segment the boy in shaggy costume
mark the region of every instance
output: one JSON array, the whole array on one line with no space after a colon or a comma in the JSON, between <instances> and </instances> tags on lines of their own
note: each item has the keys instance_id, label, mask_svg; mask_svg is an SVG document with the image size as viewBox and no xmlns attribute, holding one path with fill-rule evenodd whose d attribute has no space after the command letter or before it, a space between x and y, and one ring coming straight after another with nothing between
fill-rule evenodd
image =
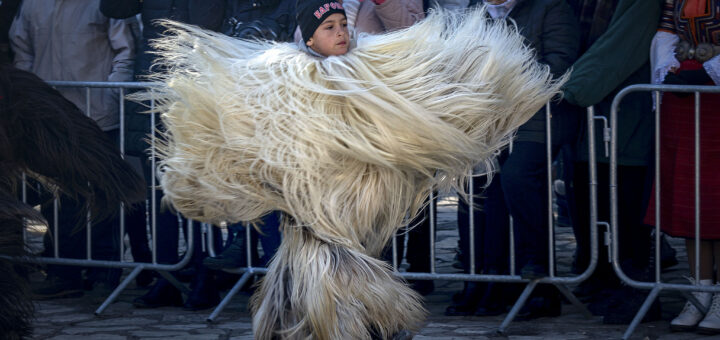
<instances>
[{"instance_id":1,"label":"boy in shaggy costume","mask_svg":"<svg viewBox=\"0 0 720 340\"><path fill-rule=\"evenodd\" d=\"M557 93L565 78L553 79L548 68L540 65L513 26L487 19L483 8L461 14L437 11L410 28L379 35L361 35L355 43L347 30L342 6L338 1L298 1L297 14L304 45L235 39L187 25L165 21L169 34L155 42L164 72L153 77L165 85L135 96L136 101L154 99L166 125L165 142L159 146L161 183L172 206L189 218L211 223L255 220L276 209L286 216L282 226L283 241L252 301L253 327L256 339L378 339L405 338L420 329L426 313L419 296L378 257L396 231L417 215L431 190L455 190L464 195L463 184L475 165L488 160L508 144L514 131Z\"/></svg>"}]
</instances>

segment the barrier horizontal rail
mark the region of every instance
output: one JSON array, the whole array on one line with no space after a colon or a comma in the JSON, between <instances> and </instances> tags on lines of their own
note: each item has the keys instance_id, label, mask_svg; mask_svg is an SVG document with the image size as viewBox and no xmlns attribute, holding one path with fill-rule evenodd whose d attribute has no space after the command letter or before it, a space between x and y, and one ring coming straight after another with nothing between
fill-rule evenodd
<instances>
[{"instance_id":1,"label":"barrier horizontal rail","mask_svg":"<svg viewBox=\"0 0 720 340\"><path fill-rule=\"evenodd\" d=\"M614 270L620 279L631 287L652 290L624 334L622 339L628 339L642 320L661 291L666 290L673 290L683 292L709 292L720 293L720 286L716 285L704 286L699 285L700 217L700 99L701 93L720 93L720 86L662 85L640 84L626 87L617 94L612 102L610 120L611 127L610 180L610 192L611 202L610 206L612 245L612 263ZM655 210L656 214L655 237L655 245L654 282L639 281L630 277L623 271L619 257L618 216L618 163L617 120L619 106L623 99L630 94L640 92L652 92L654 96L655 118ZM661 226L660 215L660 153L661 95L664 92L694 93L694 108L695 114L694 118L695 130L694 146L695 160L694 164L695 172L695 234L696 284L680 284L663 282L661 277L660 252L660 236ZM705 309L691 294L687 294L688 299L700 310Z\"/></svg>"},{"instance_id":2,"label":"barrier horizontal rail","mask_svg":"<svg viewBox=\"0 0 720 340\"><path fill-rule=\"evenodd\" d=\"M582 308L588 314L582 305L567 288L567 284L580 283L591 275L597 263L598 246L597 231L596 189L597 185L595 162L595 133L594 123L595 117L593 108L588 108L587 116L590 163L589 169L590 205L591 253L589 265L583 273L573 276L557 276L554 270L555 257L554 250L554 235L552 229L552 214L549 212L549 225L548 238L550 271L548 276L533 280L524 279L515 273L514 246L511 233L510 255L511 259L511 275L492 275L475 273L475 248L474 235L471 235L470 248L471 274L453 273L435 273L435 231L436 225L433 212L431 214L430 251L432 255L431 269L429 273L419 273L397 272L397 275L410 279L421 280L486 281L501 282L522 282L528 284L508 315L500 326L499 331L503 333L538 284L554 284L574 304ZM88 259L36 258L36 261L52 264L62 264L93 267L124 268L133 269L129 276L125 278L117 288L95 313L100 314L143 269L157 270L165 277L172 280L173 284L185 287L166 272L182 268L189 262L194 247L193 224L188 222L187 251L184 256L178 263L171 265L157 263L157 234L155 218L156 205L155 190L150 191L154 194L150 197L152 214L151 222L153 262L149 263L124 262L122 258L118 261L107 261ZM125 90L153 88L160 85L156 83L132 82L123 83L113 82L88 82L55 81L49 82L52 86L59 87L85 88L87 93L86 108L90 107L89 88L113 88L118 89L122 98ZM265 274L267 268L255 267L249 262L247 266L228 271L243 274L213 313L207 320L213 321L239 289L253 276ZM550 109L548 104L546 112L548 176L552 175L550 168L552 159L550 139ZM124 157L124 139L125 135L124 118L125 111L124 100L120 100L120 145L121 153ZM212 233L213 228L208 228L207 244L210 255L215 255ZM251 247L250 228L245 228L248 262L253 260L249 252ZM393 263L396 270L398 266L397 245L393 237ZM155 187L155 155L151 154L152 186ZM150 129L153 143L155 134L155 115L151 115ZM550 180L548 177L548 211L552 211ZM474 233L474 225L471 221L470 232ZM473 219L472 210L468 218ZM122 227L124 231L124 223L120 223ZM150 102L152 108L155 102Z\"/></svg>"}]
</instances>

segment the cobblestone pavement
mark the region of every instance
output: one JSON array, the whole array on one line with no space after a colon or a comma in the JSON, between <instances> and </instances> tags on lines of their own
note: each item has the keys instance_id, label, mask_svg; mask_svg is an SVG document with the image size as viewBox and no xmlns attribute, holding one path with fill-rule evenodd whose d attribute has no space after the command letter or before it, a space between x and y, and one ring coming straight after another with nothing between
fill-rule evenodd
<instances>
[{"instance_id":1,"label":"cobblestone pavement","mask_svg":"<svg viewBox=\"0 0 720 340\"><path fill-rule=\"evenodd\" d=\"M136 289L133 283L100 317L92 314L110 292L89 292L80 298L38 302L35 326L35 339L71 340L94 339L118 340L123 339L252 339L251 321L247 306L249 294L239 293L214 323L205 322L211 310L190 312L179 308L137 309L131 305L131 301L144 293L144 289ZM505 316L489 317L448 317L443 314L453 294L462 288L462 282L436 281L436 291L426 297L426 305L430 312L425 325L415 339L510 339L514 340L549 339L620 339L627 326L613 326L603 325L599 316L588 320L573 306L564 305L562 316L554 318L543 318L530 321L514 321L503 336L495 331ZM458 271L451 267L457 242L456 213L454 201L446 198L439 203L438 211L437 272L453 273ZM712 337L697 335L693 333L670 333L668 329L669 320L678 313L684 302L678 293L662 293L661 298L663 305L663 320L640 325L634 333L633 339L720 339L720 336ZM558 274L567 273L574 248L574 241L570 228L557 228ZM663 273L668 280L679 281L687 271L685 251L681 240L670 240L677 251L680 264Z\"/></svg>"}]
</instances>

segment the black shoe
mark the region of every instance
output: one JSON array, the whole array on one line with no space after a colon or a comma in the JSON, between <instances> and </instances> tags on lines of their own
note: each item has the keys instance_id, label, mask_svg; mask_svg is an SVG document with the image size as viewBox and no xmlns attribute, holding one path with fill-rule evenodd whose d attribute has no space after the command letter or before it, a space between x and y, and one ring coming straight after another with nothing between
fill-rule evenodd
<instances>
[{"instance_id":1,"label":"black shoe","mask_svg":"<svg viewBox=\"0 0 720 340\"><path fill-rule=\"evenodd\" d=\"M214 276L214 272L206 268L201 267L197 271L197 275L195 276L191 285L192 290L187 299L182 309L193 311L208 309L216 306L220 302L220 298Z\"/></svg>"},{"instance_id":2,"label":"black shoe","mask_svg":"<svg viewBox=\"0 0 720 340\"><path fill-rule=\"evenodd\" d=\"M533 280L543 278L548 276L548 272L547 267L536 263L532 261L530 261L522 267L520 271L520 276L524 279L528 279Z\"/></svg>"},{"instance_id":3,"label":"black shoe","mask_svg":"<svg viewBox=\"0 0 720 340\"><path fill-rule=\"evenodd\" d=\"M455 295L459 295L458 299L451 305L446 308L445 315L450 316L466 316L474 314L480 301L484 295L487 285L485 282L465 282L463 291Z\"/></svg>"},{"instance_id":4,"label":"black shoe","mask_svg":"<svg viewBox=\"0 0 720 340\"><path fill-rule=\"evenodd\" d=\"M507 310L509 302L514 300L518 297L513 292L513 288L506 283L488 282L483 296L474 313L475 316L494 316L504 314Z\"/></svg>"},{"instance_id":5,"label":"black shoe","mask_svg":"<svg viewBox=\"0 0 720 340\"><path fill-rule=\"evenodd\" d=\"M149 292L144 295L133 300L133 305L138 308L155 308L169 306L182 306L183 302L181 292L168 281L164 279L160 279L150 290Z\"/></svg>"},{"instance_id":6,"label":"black shoe","mask_svg":"<svg viewBox=\"0 0 720 340\"><path fill-rule=\"evenodd\" d=\"M67 298L76 298L84 295L82 281L78 280L78 281L65 280L55 276L48 276L45 281L42 282L32 288L32 298L36 300L45 300Z\"/></svg>"},{"instance_id":7,"label":"black shoe","mask_svg":"<svg viewBox=\"0 0 720 340\"><path fill-rule=\"evenodd\" d=\"M616 325L621 324L630 324L633 319L648 296L648 292L626 286L621 289L616 296L612 299L608 306L607 311L603 319L603 323ZM647 322L660 320L661 316L661 305L657 298L653 303L641 322Z\"/></svg>"},{"instance_id":8,"label":"black shoe","mask_svg":"<svg viewBox=\"0 0 720 340\"><path fill-rule=\"evenodd\" d=\"M520 310L516 317L516 320L530 320L545 317L556 317L561 315L561 301L559 297L531 297Z\"/></svg>"},{"instance_id":9,"label":"black shoe","mask_svg":"<svg viewBox=\"0 0 720 340\"><path fill-rule=\"evenodd\" d=\"M183 309L189 311L197 311L209 309L214 307L218 305L220 301L220 297L218 296L215 298L211 298L207 299L198 297L191 297L187 300L183 306Z\"/></svg>"},{"instance_id":10,"label":"black shoe","mask_svg":"<svg viewBox=\"0 0 720 340\"><path fill-rule=\"evenodd\" d=\"M604 316L608 314L611 304L615 303L616 296L619 294L619 289L605 289L593 295L588 301L587 308L593 315L598 316Z\"/></svg>"},{"instance_id":11,"label":"black shoe","mask_svg":"<svg viewBox=\"0 0 720 340\"><path fill-rule=\"evenodd\" d=\"M151 271L141 271L135 279L136 287L146 288L150 286L154 280L154 273Z\"/></svg>"},{"instance_id":12,"label":"black shoe","mask_svg":"<svg viewBox=\"0 0 720 340\"><path fill-rule=\"evenodd\" d=\"M242 233L238 233L235 237L230 245L221 253L215 257L208 257L203 260L203 265L208 268L214 270L233 269L247 266L247 254L245 238ZM254 265L258 265L259 259L255 259L253 255L252 261Z\"/></svg>"},{"instance_id":13,"label":"black shoe","mask_svg":"<svg viewBox=\"0 0 720 340\"><path fill-rule=\"evenodd\" d=\"M473 314L473 315L482 317L493 316L501 315L507 312L507 310L506 306L496 305L485 305L487 306L482 306L477 308Z\"/></svg>"},{"instance_id":14,"label":"black shoe","mask_svg":"<svg viewBox=\"0 0 720 340\"><path fill-rule=\"evenodd\" d=\"M434 290L434 282L429 280L410 280L409 283L411 288L420 294L420 295L425 296L431 294Z\"/></svg>"}]
</instances>

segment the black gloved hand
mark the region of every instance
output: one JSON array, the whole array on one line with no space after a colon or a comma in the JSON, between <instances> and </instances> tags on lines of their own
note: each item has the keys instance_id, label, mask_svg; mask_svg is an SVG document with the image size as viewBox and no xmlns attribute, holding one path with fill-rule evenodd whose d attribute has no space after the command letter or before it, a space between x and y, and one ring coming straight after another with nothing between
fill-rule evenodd
<instances>
[{"instance_id":1,"label":"black gloved hand","mask_svg":"<svg viewBox=\"0 0 720 340\"><path fill-rule=\"evenodd\" d=\"M672 85L689 85L689 84L685 78L679 76L679 74L672 72L668 72L668 73L664 79L663 84ZM682 98L686 97L692 94L693 93L687 92L671 92L675 95Z\"/></svg>"},{"instance_id":2,"label":"black gloved hand","mask_svg":"<svg viewBox=\"0 0 720 340\"><path fill-rule=\"evenodd\" d=\"M677 72L677 76L685 80L688 85L704 85L713 80L709 76L704 68L701 68L696 70L685 70Z\"/></svg>"},{"instance_id":3,"label":"black gloved hand","mask_svg":"<svg viewBox=\"0 0 720 340\"><path fill-rule=\"evenodd\" d=\"M672 85L688 85L687 81L676 73L672 72L668 72L663 81L663 84Z\"/></svg>"}]
</instances>

